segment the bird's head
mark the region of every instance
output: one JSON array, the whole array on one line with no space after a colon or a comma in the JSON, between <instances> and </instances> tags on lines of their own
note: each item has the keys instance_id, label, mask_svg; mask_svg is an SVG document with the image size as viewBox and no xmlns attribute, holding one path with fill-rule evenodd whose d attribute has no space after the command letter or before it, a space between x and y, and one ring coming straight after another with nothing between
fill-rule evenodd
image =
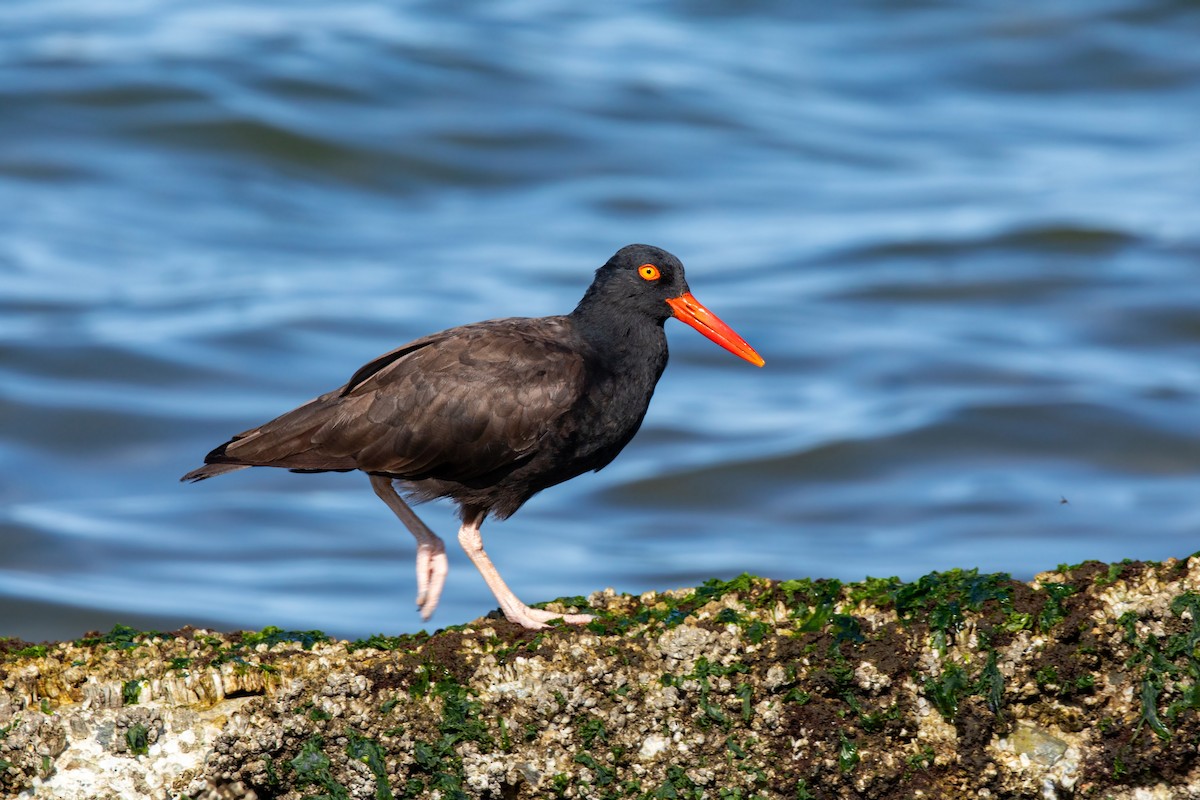
<instances>
[{"instance_id":1,"label":"bird's head","mask_svg":"<svg viewBox=\"0 0 1200 800\"><path fill-rule=\"evenodd\" d=\"M727 325L695 299L688 286L681 261L674 255L660 248L642 244L632 244L618 250L596 273L595 279L580 303L580 309L595 305L601 305L643 315L660 323L673 316L689 325L714 342L738 356L760 367L764 364L763 358Z\"/></svg>"}]
</instances>

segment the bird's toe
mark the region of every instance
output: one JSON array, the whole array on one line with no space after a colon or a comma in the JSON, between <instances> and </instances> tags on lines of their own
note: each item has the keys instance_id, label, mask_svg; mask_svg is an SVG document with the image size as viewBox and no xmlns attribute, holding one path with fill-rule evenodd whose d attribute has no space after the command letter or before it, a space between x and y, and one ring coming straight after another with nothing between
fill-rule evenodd
<instances>
[{"instance_id":1,"label":"bird's toe","mask_svg":"<svg viewBox=\"0 0 1200 800\"><path fill-rule=\"evenodd\" d=\"M417 594L416 603L423 619L428 620L432 615L440 600L448 572L448 560L443 547L422 544L418 547L416 561Z\"/></svg>"},{"instance_id":2,"label":"bird's toe","mask_svg":"<svg viewBox=\"0 0 1200 800\"><path fill-rule=\"evenodd\" d=\"M537 627L545 627L545 623L559 619L568 624L585 624L596 618L592 615L586 614L567 614L540 609L524 607L523 611L528 618L538 623ZM526 627L532 627L527 624Z\"/></svg>"}]
</instances>

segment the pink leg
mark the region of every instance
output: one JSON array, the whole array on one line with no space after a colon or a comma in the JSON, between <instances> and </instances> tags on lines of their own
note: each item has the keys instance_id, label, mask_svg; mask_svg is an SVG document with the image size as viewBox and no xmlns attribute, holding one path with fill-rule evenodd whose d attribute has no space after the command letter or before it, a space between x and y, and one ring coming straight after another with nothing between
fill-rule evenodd
<instances>
[{"instance_id":1,"label":"pink leg","mask_svg":"<svg viewBox=\"0 0 1200 800\"><path fill-rule=\"evenodd\" d=\"M415 514L395 490L392 479L371 474L370 479L373 490L388 506L417 540L416 565L417 589L417 605L423 620L429 620L438 604L448 572L448 563L443 540L431 531Z\"/></svg>"},{"instance_id":2,"label":"pink leg","mask_svg":"<svg viewBox=\"0 0 1200 800\"><path fill-rule=\"evenodd\" d=\"M485 513L480 512L464 520L458 535L459 543L481 574L498 601L503 612L508 620L529 629L545 628L551 619L562 618L566 623L579 624L591 621L594 617L586 614L562 614L528 607L517 598L501 578L496 568L484 550L480 530Z\"/></svg>"}]
</instances>

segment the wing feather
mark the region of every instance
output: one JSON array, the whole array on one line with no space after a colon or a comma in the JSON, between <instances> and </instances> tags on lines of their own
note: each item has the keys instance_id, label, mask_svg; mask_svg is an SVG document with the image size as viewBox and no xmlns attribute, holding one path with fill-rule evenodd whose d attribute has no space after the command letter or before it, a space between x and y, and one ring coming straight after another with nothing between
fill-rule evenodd
<instances>
[{"instance_id":1,"label":"wing feather","mask_svg":"<svg viewBox=\"0 0 1200 800\"><path fill-rule=\"evenodd\" d=\"M586 371L569 322L563 317L495 320L453 329L409 343L361 367L346 385L257 428L244 432L211 454L215 463L267 465L304 469L358 469L412 479L467 481L525 462L557 420L575 405L583 393Z\"/></svg>"}]
</instances>

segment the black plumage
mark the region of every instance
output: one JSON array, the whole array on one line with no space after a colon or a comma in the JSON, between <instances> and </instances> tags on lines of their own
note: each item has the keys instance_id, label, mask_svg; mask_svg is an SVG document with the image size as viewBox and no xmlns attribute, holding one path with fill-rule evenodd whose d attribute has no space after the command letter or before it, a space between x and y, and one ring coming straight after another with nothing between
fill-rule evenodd
<instances>
[{"instance_id":1,"label":"black plumage","mask_svg":"<svg viewBox=\"0 0 1200 800\"><path fill-rule=\"evenodd\" d=\"M532 628L549 618L519 603L495 573L478 540L478 527L487 515L506 519L536 492L611 462L639 429L668 356L663 323L674 314L721 345L760 366L762 358L691 296L680 260L662 249L633 244L618 251L598 272L574 312L559 317L498 319L453 328L415 340L364 365L341 387L260 426L244 431L206 455L205 465L182 477L193 482L247 466L273 466L304 472L361 470L371 475L375 490L418 538L418 603L427 618L436 604L445 572L442 542L417 519L391 487L396 480L412 501L448 497L459 504L463 521L460 539L492 588L509 618Z\"/></svg>"}]
</instances>

